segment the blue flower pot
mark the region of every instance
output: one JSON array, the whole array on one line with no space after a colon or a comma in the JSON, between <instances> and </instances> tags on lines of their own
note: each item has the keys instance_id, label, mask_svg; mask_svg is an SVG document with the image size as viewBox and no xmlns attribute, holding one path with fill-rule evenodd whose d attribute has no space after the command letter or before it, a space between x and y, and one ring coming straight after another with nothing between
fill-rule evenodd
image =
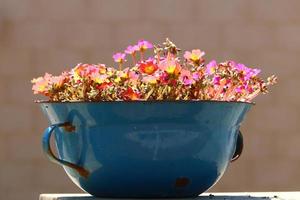
<instances>
[{"instance_id":1,"label":"blue flower pot","mask_svg":"<svg viewBox=\"0 0 300 200\"><path fill-rule=\"evenodd\" d=\"M212 187L222 176L233 157L237 157L242 146L242 141L239 132L240 125L245 114L253 104L236 102L200 101L168 101L146 102L137 101L133 102L83 102L59 103L41 102L40 106L49 120L51 125L45 130L43 140L43 149L50 160L62 166L73 182L83 190L97 197L142 198L168 198L195 197ZM50 137L54 133L58 156L53 155L50 145Z\"/></svg>"}]
</instances>

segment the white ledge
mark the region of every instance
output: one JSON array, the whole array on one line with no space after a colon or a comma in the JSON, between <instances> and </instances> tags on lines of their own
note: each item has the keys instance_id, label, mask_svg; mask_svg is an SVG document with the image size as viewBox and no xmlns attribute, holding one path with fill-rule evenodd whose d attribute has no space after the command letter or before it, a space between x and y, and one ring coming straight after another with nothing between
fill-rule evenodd
<instances>
[{"instance_id":1,"label":"white ledge","mask_svg":"<svg viewBox=\"0 0 300 200\"><path fill-rule=\"evenodd\" d=\"M205 193L196 198L193 198L193 200L300 200L300 191L298 192L246 192L240 193L242 192L236 193ZM111 200L113 199L105 198L97 198L92 196L88 194L41 194L39 198L39 200ZM123 199L117 199L117 198L113 200L125 200ZM170 198L166 200L171 200ZM133 200L137 200L139 199L135 199ZM149 200L151 199L146 199ZM157 200L159 199L154 199Z\"/></svg>"}]
</instances>

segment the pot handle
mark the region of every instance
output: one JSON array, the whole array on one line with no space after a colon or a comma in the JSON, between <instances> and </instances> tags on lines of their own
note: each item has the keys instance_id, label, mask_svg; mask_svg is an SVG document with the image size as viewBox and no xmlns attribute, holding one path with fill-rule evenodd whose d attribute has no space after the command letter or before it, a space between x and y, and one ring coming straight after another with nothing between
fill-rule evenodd
<instances>
[{"instance_id":1,"label":"pot handle","mask_svg":"<svg viewBox=\"0 0 300 200\"><path fill-rule=\"evenodd\" d=\"M231 162L233 162L237 160L241 155L243 150L244 145L243 140L243 136L241 132L242 131L239 131L236 144L236 148L234 153L231 159Z\"/></svg>"},{"instance_id":2,"label":"pot handle","mask_svg":"<svg viewBox=\"0 0 300 200\"><path fill-rule=\"evenodd\" d=\"M74 127L68 122L64 122L66 123L62 123L54 124L45 129L43 136L42 143L44 153L48 158L50 161L60 165L69 167L73 169L79 173L82 176L86 178L89 176L89 171L82 167L67 161L65 161L56 157L51 149L50 143L50 139L53 132L56 128L60 127L64 127L66 131L70 131L68 132L74 131Z\"/></svg>"}]
</instances>

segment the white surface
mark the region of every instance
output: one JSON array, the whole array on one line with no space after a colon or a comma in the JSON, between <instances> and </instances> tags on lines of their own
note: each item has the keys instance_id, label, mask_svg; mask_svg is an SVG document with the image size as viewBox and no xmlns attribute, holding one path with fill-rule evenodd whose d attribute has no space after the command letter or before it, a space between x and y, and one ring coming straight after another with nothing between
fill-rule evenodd
<instances>
[{"instance_id":1,"label":"white surface","mask_svg":"<svg viewBox=\"0 0 300 200\"><path fill-rule=\"evenodd\" d=\"M193 199L197 200L300 200L300 192L252 192L250 193L205 193L196 198ZM97 198L87 194L41 194L39 200L104 200L109 198ZM137 200L139 199L135 199L133 200ZM172 199L168 199L166 200L170 200ZM118 199L113 199L116 200ZM146 199L149 200L151 199Z\"/></svg>"}]
</instances>

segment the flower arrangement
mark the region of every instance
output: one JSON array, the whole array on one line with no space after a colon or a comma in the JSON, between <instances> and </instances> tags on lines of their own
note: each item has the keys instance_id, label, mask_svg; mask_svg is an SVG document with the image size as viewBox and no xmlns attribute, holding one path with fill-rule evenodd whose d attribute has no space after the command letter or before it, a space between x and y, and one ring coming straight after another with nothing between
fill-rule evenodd
<instances>
[{"instance_id":1,"label":"flower arrangement","mask_svg":"<svg viewBox=\"0 0 300 200\"><path fill-rule=\"evenodd\" d=\"M205 53L198 49L184 52L183 59L179 57L180 49L177 48L175 44L168 39L161 45L154 45L147 41L141 40L135 45L128 46L124 52L117 53L113 55L114 61L118 64L118 68L108 67L103 64L79 64L69 71L64 72L57 77L47 73L43 76L32 80L34 94L41 94L48 97L50 101L58 102L89 101L130 101L138 100L142 101L155 100L201 100L232 101L251 102L259 93L268 93L268 86L276 83L277 78L275 75L268 77L266 81L258 77L261 70L254 68L249 68L243 64L230 61L219 63L213 60L206 64L204 57ZM150 57L146 57L145 53L149 49L154 49L154 56ZM127 58L131 60L130 67L126 67Z\"/></svg>"}]
</instances>

